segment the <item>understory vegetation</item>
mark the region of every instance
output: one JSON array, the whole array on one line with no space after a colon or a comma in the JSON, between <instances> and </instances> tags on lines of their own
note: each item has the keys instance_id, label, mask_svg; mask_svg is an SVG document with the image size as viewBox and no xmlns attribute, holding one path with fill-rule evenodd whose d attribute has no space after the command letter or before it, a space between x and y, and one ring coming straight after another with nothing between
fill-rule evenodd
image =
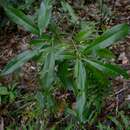
<instances>
[{"instance_id":1,"label":"understory vegetation","mask_svg":"<svg viewBox=\"0 0 130 130\"><path fill-rule=\"evenodd\" d=\"M123 109L117 108L120 106L115 103L117 106L111 112L105 113L106 102L110 99L118 95L114 93L113 86L113 81L117 78L127 80L129 80L129 72L116 62L117 57L113 51L113 47L129 36L130 28L127 23L123 23L112 25L110 24L113 18L114 2L111 8L109 6L109 2L104 0L91 1L87 0L88 1L81 0L80 2L75 0L73 5L71 0L66 1L64 0L43 0L39 1L33 0L0 0L0 9L2 12L0 22L0 26L1 30L10 26L17 31L24 32L28 37L27 44L27 48L19 51L16 55L9 59L7 63L0 68L0 116L0 130L77 130L130 130L129 112ZM26 87L21 85L20 77L23 69L28 63L33 63L34 66L28 66L36 72L30 75L35 75L35 88L31 90L27 90ZM83 14L79 15L82 11L85 7L86 4L88 6L93 3L95 7L96 5L98 18L94 20L82 18ZM12 77L10 83L3 83L7 78ZM125 104L125 108L129 110L129 103ZM76 6L80 11L80 13L77 11ZM30 82L32 80L30 76Z\"/></svg>"}]
</instances>

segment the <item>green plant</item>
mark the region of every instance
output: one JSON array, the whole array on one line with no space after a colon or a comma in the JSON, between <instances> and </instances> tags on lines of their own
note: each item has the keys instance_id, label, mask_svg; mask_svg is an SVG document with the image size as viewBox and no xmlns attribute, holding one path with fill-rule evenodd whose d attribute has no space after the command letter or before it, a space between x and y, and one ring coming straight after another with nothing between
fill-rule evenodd
<instances>
[{"instance_id":1,"label":"green plant","mask_svg":"<svg viewBox=\"0 0 130 130\"><path fill-rule=\"evenodd\" d=\"M5 1L9 4L11 4L16 7L20 9L25 11L29 10L32 6L35 0L7 0Z\"/></svg>"},{"instance_id":2,"label":"green plant","mask_svg":"<svg viewBox=\"0 0 130 130\"><path fill-rule=\"evenodd\" d=\"M13 130L11 129L16 130L20 130L18 129L23 130L45 130L43 128L39 128L39 125L35 123L30 123L29 125L23 126L18 126L20 127L16 126L10 126L5 129L6 130Z\"/></svg>"},{"instance_id":3,"label":"green plant","mask_svg":"<svg viewBox=\"0 0 130 130\"><path fill-rule=\"evenodd\" d=\"M0 102L2 102L2 96L7 96L8 95L8 91L6 87L0 86Z\"/></svg>"},{"instance_id":4,"label":"green plant","mask_svg":"<svg viewBox=\"0 0 130 130\"><path fill-rule=\"evenodd\" d=\"M110 77L113 78L118 75L121 75L128 79L128 74L122 69L118 66L112 63L111 58L109 58L114 56L107 48L108 47L125 37L128 33L129 28L127 24L120 24L113 27L105 32L100 36L95 37L97 38L87 40L89 31L83 29L79 32L74 32L74 36L70 39L65 39L66 35L58 31L58 27L54 25L53 18L51 14L52 6L51 0L46 0L41 3L37 20L37 22L31 21L24 13L10 5L6 5L3 1L2 5L7 14L11 19L15 23L24 27L28 31L34 34L39 38L31 41L32 50L27 50L17 56L10 61L1 72L1 76L9 74L13 72L19 68L24 64L31 59L35 60L39 66L39 80L42 87L42 91L44 96L44 108L52 108L54 104L52 95L55 86L63 86L67 89L72 89L76 98L76 106L72 110L73 116L79 121L83 124L86 122L92 124L100 112L103 105L103 99L109 94L109 90L111 85ZM71 11L70 6L66 5L69 11ZM76 20L72 12L71 14L74 20ZM46 30L48 26L48 31Z\"/></svg>"},{"instance_id":5,"label":"green plant","mask_svg":"<svg viewBox=\"0 0 130 130\"><path fill-rule=\"evenodd\" d=\"M98 0L98 3L101 16L100 23L101 24L105 23L110 22L112 15L112 13L111 8L110 8L107 0Z\"/></svg>"},{"instance_id":6,"label":"green plant","mask_svg":"<svg viewBox=\"0 0 130 130\"><path fill-rule=\"evenodd\" d=\"M16 85L15 84L7 86L1 85L0 83L0 104L5 103L13 102L15 99L17 95L16 89Z\"/></svg>"},{"instance_id":7,"label":"green plant","mask_svg":"<svg viewBox=\"0 0 130 130\"><path fill-rule=\"evenodd\" d=\"M99 130L114 130L115 127L116 129L117 130L130 130L130 125L129 127L130 124L129 119L125 114L124 116L124 112L121 111L120 113L119 111L117 117L109 116L108 115L108 119L112 122L111 125L113 122L113 126L110 126L104 125L100 123L99 124L98 126Z\"/></svg>"},{"instance_id":8,"label":"green plant","mask_svg":"<svg viewBox=\"0 0 130 130\"><path fill-rule=\"evenodd\" d=\"M10 4L18 8L19 9L20 9L25 12L27 13L25 14L28 14L32 19L36 19L35 18L37 14L36 12L35 14L32 18L29 14L30 14L34 11L38 12L37 11L37 5L38 7L37 3L39 3L34 0L6 0L6 3L7 5ZM8 18L5 14L1 6L0 8L0 13L1 11L0 18L0 29L4 28L6 25L10 25L6 23L9 23L9 19ZM3 2L1 1L0 1L1 4ZM37 4L34 4L35 3Z\"/></svg>"},{"instance_id":9,"label":"green plant","mask_svg":"<svg viewBox=\"0 0 130 130\"><path fill-rule=\"evenodd\" d=\"M64 11L67 12L69 13L67 14L69 14L71 18L69 19L70 21L71 22L75 24L78 24L79 23L78 18L79 20L78 15L77 17L73 9L67 2L63 1L61 1L61 5L62 5Z\"/></svg>"}]
</instances>

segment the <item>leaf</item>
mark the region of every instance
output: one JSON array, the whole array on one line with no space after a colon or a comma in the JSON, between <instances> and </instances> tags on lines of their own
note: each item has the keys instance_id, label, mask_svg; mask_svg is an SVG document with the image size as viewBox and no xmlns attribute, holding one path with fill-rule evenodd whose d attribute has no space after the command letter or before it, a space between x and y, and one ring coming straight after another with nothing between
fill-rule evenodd
<instances>
[{"instance_id":1,"label":"leaf","mask_svg":"<svg viewBox=\"0 0 130 130\"><path fill-rule=\"evenodd\" d=\"M33 40L32 39L31 44L34 45L44 44L46 41L51 42L51 37L47 35L44 35L38 39Z\"/></svg>"},{"instance_id":2,"label":"leaf","mask_svg":"<svg viewBox=\"0 0 130 130\"><path fill-rule=\"evenodd\" d=\"M44 97L42 93L41 92L37 92L36 96L35 97L37 101L38 102L41 109L43 109L45 105Z\"/></svg>"},{"instance_id":3,"label":"leaf","mask_svg":"<svg viewBox=\"0 0 130 130\"><path fill-rule=\"evenodd\" d=\"M73 124L69 124L65 129L66 130L72 130L73 128Z\"/></svg>"},{"instance_id":4,"label":"leaf","mask_svg":"<svg viewBox=\"0 0 130 130\"><path fill-rule=\"evenodd\" d=\"M91 22L85 22L87 23L82 23L82 27L80 31L76 34L75 39L76 41L81 43L82 42L87 41L85 40L89 40L94 37L92 36L94 35L95 37L95 34L93 34L95 32L95 24Z\"/></svg>"},{"instance_id":5,"label":"leaf","mask_svg":"<svg viewBox=\"0 0 130 130\"><path fill-rule=\"evenodd\" d=\"M121 116L122 121L125 126L126 130L128 128L129 124L129 120L127 116L125 116L123 112L119 112L120 118Z\"/></svg>"},{"instance_id":6,"label":"leaf","mask_svg":"<svg viewBox=\"0 0 130 130\"><path fill-rule=\"evenodd\" d=\"M0 96L4 95L8 95L9 94L7 88L5 87L0 86Z\"/></svg>"},{"instance_id":7,"label":"leaf","mask_svg":"<svg viewBox=\"0 0 130 130\"><path fill-rule=\"evenodd\" d=\"M104 130L104 126L100 123L98 125L99 130Z\"/></svg>"},{"instance_id":8,"label":"leaf","mask_svg":"<svg viewBox=\"0 0 130 130\"><path fill-rule=\"evenodd\" d=\"M55 46L54 50L55 49L54 51L55 55L55 59L58 61L64 61L66 58L66 60L74 58L73 57L72 53L68 52L70 51L65 51L68 49L68 45L62 44Z\"/></svg>"},{"instance_id":9,"label":"leaf","mask_svg":"<svg viewBox=\"0 0 130 130\"><path fill-rule=\"evenodd\" d=\"M81 42L86 41L84 40L88 40L87 39L92 33L92 31L91 30L86 32L85 30L82 30L79 32L78 33L76 36L76 41Z\"/></svg>"},{"instance_id":10,"label":"leaf","mask_svg":"<svg viewBox=\"0 0 130 130\"><path fill-rule=\"evenodd\" d=\"M113 129L109 127L111 126L102 125L104 124L99 123L97 127L98 128L100 129L98 130L113 130Z\"/></svg>"},{"instance_id":11,"label":"leaf","mask_svg":"<svg viewBox=\"0 0 130 130\"><path fill-rule=\"evenodd\" d=\"M107 58L108 59L115 58L115 56L110 50L106 49L100 49L99 51L98 49L96 53L98 54L96 55L102 58Z\"/></svg>"},{"instance_id":12,"label":"leaf","mask_svg":"<svg viewBox=\"0 0 130 130\"><path fill-rule=\"evenodd\" d=\"M25 0L25 3L28 5L32 4L34 1L35 0Z\"/></svg>"},{"instance_id":13,"label":"leaf","mask_svg":"<svg viewBox=\"0 0 130 130\"><path fill-rule=\"evenodd\" d=\"M88 46L86 46L84 51L86 52L90 52L94 50L102 49L110 46L114 43L114 44L118 41L125 37L127 35L128 35L129 28L127 24L121 24L117 25L113 27L107 31L102 35L95 40Z\"/></svg>"},{"instance_id":14,"label":"leaf","mask_svg":"<svg viewBox=\"0 0 130 130\"><path fill-rule=\"evenodd\" d=\"M68 69L69 67L67 63L66 62L62 62L59 64L58 71L58 76L63 84L64 84L65 87L69 89L72 89L73 87L71 79L71 77L69 77L69 73Z\"/></svg>"},{"instance_id":15,"label":"leaf","mask_svg":"<svg viewBox=\"0 0 130 130\"><path fill-rule=\"evenodd\" d=\"M129 77L126 71L121 68L118 66L117 66L110 64L104 64L100 62L87 59L85 59L86 62L92 66L106 74L109 74L110 76L110 74L114 76L121 75L127 78Z\"/></svg>"},{"instance_id":16,"label":"leaf","mask_svg":"<svg viewBox=\"0 0 130 130\"><path fill-rule=\"evenodd\" d=\"M83 114L85 109L86 97L85 92L82 92L81 94L77 96L76 106L76 110L79 118L82 123L84 120L84 114Z\"/></svg>"},{"instance_id":17,"label":"leaf","mask_svg":"<svg viewBox=\"0 0 130 130\"><path fill-rule=\"evenodd\" d=\"M75 13L72 7L66 2L62 1L61 3L64 10L64 11L68 11L70 16L71 16L72 22L74 23L78 23L78 21L79 23L78 18Z\"/></svg>"},{"instance_id":18,"label":"leaf","mask_svg":"<svg viewBox=\"0 0 130 130\"><path fill-rule=\"evenodd\" d=\"M18 55L10 61L9 62L5 67L2 72L1 75L6 75L11 73L22 66L24 64L29 60L34 57L34 56L38 54L38 51L37 50L33 51L28 50Z\"/></svg>"},{"instance_id":19,"label":"leaf","mask_svg":"<svg viewBox=\"0 0 130 130\"><path fill-rule=\"evenodd\" d=\"M43 86L48 87L51 85L54 80L55 76L54 74L55 64L55 56L53 52L49 53L48 53L46 57L44 62L44 66L42 70L41 71L41 78Z\"/></svg>"},{"instance_id":20,"label":"leaf","mask_svg":"<svg viewBox=\"0 0 130 130\"><path fill-rule=\"evenodd\" d=\"M13 22L24 27L27 31L31 31L30 32L35 34L39 34L39 32L36 26L29 18L30 17L27 17L24 13L19 10L14 8L15 7L9 6L4 6L4 8L7 14Z\"/></svg>"},{"instance_id":21,"label":"leaf","mask_svg":"<svg viewBox=\"0 0 130 130\"><path fill-rule=\"evenodd\" d=\"M88 73L91 73L91 76L88 82L92 82L92 84L96 84L93 86L97 86L97 85L100 86L97 84L101 84L99 85L104 87L103 91L102 89L98 89L97 87L96 88L104 94L105 94L106 90L107 91L109 90L107 88L109 87L107 87L109 83L110 85L110 80L109 82L107 75L105 76L103 76L103 73L99 70L93 67L92 65L88 64L87 64L86 68L87 66L87 70L89 70ZM96 92L96 89L94 89L93 94L95 90ZM103 92L104 89L105 92Z\"/></svg>"},{"instance_id":22,"label":"leaf","mask_svg":"<svg viewBox=\"0 0 130 130\"><path fill-rule=\"evenodd\" d=\"M40 31L40 35L42 35L42 31L46 29L45 28L48 26L51 16L51 6L52 8L50 0L48 1L49 0L44 0L44 2L41 2L40 8L38 16L38 27Z\"/></svg>"},{"instance_id":23,"label":"leaf","mask_svg":"<svg viewBox=\"0 0 130 130\"><path fill-rule=\"evenodd\" d=\"M118 130L123 130L123 127L121 123L114 117L109 116L108 118L116 125L117 129Z\"/></svg>"},{"instance_id":24,"label":"leaf","mask_svg":"<svg viewBox=\"0 0 130 130\"><path fill-rule=\"evenodd\" d=\"M77 88L81 90L84 90L85 88L86 76L86 72L84 64L81 62L83 61L77 60L75 66L75 73L74 73L76 80Z\"/></svg>"},{"instance_id":25,"label":"leaf","mask_svg":"<svg viewBox=\"0 0 130 130\"><path fill-rule=\"evenodd\" d=\"M67 114L71 115L72 117L76 117L77 115L76 111L72 109L76 109L75 108L71 109L68 107L65 109Z\"/></svg>"}]
</instances>

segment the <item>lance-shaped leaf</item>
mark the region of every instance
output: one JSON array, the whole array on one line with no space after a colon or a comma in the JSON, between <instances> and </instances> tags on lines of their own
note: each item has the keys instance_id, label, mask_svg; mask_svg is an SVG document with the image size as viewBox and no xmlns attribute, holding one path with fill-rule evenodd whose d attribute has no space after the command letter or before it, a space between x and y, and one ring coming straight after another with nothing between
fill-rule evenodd
<instances>
[{"instance_id":1,"label":"lance-shaped leaf","mask_svg":"<svg viewBox=\"0 0 130 130\"><path fill-rule=\"evenodd\" d=\"M55 56L53 52L49 52L51 53L48 53L45 59L43 69L41 71L41 83L44 85L42 86L49 87L51 85L54 80L55 76L54 74L55 66Z\"/></svg>"},{"instance_id":2,"label":"lance-shaped leaf","mask_svg":"<svg viewBox=\"0 0 130 130\"><path fill-rule=\"evenodd\" d=\"M49 35L45 35L45 33L43 36L38 39L35 39L31 41L31 44L34 45L45 44L46 42L50 43L51 41L51 37Z\"/></svg>"},{"instance_id":3,"label":"lance-shaped leaf","mask_svg":"<svg viewBox=\"0 0 130 130\"><path fill-rule=\"evenodd\" d=\"M67 62L63 61L65 62L61 62L59 65L58 70L58 74L57 72L58 76L63 84L66 88L70 89L74 88L73 87L72 81L70 75L68 68L69 70L69 64L68 66Z\"/></svg>"},{"instance_id":4,"label":"lance-shaped leaf","mask_svg":"<svg viewBox=\"0 0 130 130\"><path fill-rule=\"evenodd\" d=\"M39 105L41 109L43 109L45 105L45 100L43 94L41 92L37 92L37 94L35 96L36 99L38 104Z\"/></svg>"},{"instance_id":5,"label":"lance-shaped leaf","mask_svg":"<svg viewBox=\"0 0 130 130\"><path fill-rule=\"evenodd\" d=\"M96 37L95 31L96 33L95 28L95 23L91 22L83 22L85 23L81 23L81 30L77 33L76 33L75 37L74 37L77 42L80 43L81 43L85 41L90 40Z\"/></svg>"},{"instance_id":6,"label":"lance-shaped leaf","mask_svg":"<svg viewBox=\"0 0 130 130\"><path fill-rule=\"evenodd\" d=\"M35 24L30 20L32 19L28 19L30 18L24 14L24 13L17 9L11 6L4 6L4 8L6 12L6 13L10 18L13 22L24 27L27 31L31 31L30 32L35 34L39 34L39 31Z\"/></svg>"},{"instance_id":7,"label":"lance-shaped leaf","mask_svg":"<svg viewBox=\"0 0 130 130\"><path fill-rule=\"evenodd\" d=\"M105 48L105 49L96 50L98 51L96 53L98 54L96 55L102 58L106 58L110 59L115 58L115 56L110 50Z\"/></svg>"},{"instance_id":8,"label":"lance-shaped leaf","mask_svg":"<svg viewBox=\"0 0 130 130\"><path fill-rule=\"evenodd\" d=\"M123 38L128 35L129 29L128 25L126 24L121 24L117 25L113 27L109 30L107 31L102 35L92 42L88 47L88 44L85 48L85 52L90 52L94 50L102 49L110 46L114 43L115 43Z\"/></svg>"},{"instance_id":9,"label":"lance-shaped leaf","mask_svg":"<svg viewBox=\"0 0 130 130\"><path fill-rule=\"evenodd\" d=\"M38 18L38 27L40 31L40 35L41 35L43 30L46 30L44 29L48 26L51 16L51 6L52 8L50 0L44 0L44 2L41 2L39 13Z\"/></svg>"},{"instance_id":10,"label":"lance-shaped leaf","mask_svg":"<svg viewBox=\"0 0 130 130\"><path fill-rule=\"evenodd\" d=\"M24 64L29 60L34 57L34 56L38 54L37 50L34 51L28 50L18 55L14 58L6 65L1 74L2 75L6 75L11 73L22 66Z\"/></svg>"},{"instance_id":11,"label":"lance-shaped leaf","mask_svg":"<svg viewBox=\"0 0 130 130\"><path fill-rule=\"evenodd\" d=\"M61 3L64 10L64 11L68 11L68 12L71 17L71 21L74 23L78 23L79 22L78 19L78 15L77 17L72 7L66 2L62 1Z\"/></svg>"},{"instance_id":12,"label":"lance-shaped leaf","mask_svg":"<svg viewBox=\"0 0 130 130\"><path fill-rule=\"evenodd\" d=\"M84 60L88 63L88 64L101 71L106 74L113 76L121 75L127 78L129 77L126 71L121 68L120 67L116 65L117 66L110 64L104 64L98 61L91 60L87 59Z\"/></svg>"},{"instance_id":13,"label":"lance-shaped leaf","mask_svg":"<svg viewBox=\"0 0 130 130\"><path fill-rule=\"evenodd\" d=\"M86 72L85 67L82 61L81 60L77 60L75 66L75 75L77 87L78 89L83 90L85 89L86 76Z\"/></svg>"},{"instance_id":14,"label":"lance-shaped leaf","mask_svg":"<svg viewBox=\"0 0 130 130\"><path fill-rule=\"evenodd\" d=\"M82 92L78 97L77 95L76 108L77 114L81 122L85 121L84 120L84 113L86 100L86 96L85 92Z\"/></svg>"}]
</instances>

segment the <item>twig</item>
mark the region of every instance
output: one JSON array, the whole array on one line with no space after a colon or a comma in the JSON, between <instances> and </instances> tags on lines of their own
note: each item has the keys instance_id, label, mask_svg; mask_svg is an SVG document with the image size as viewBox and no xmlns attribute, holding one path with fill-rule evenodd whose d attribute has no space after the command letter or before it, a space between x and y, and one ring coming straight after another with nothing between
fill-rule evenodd
<instances>
[{"instance_id":1,"label":"twig","mask_svg":"<svg viewBox=\"0 0 130 130\"><path fill-rule=\"evenodd\" d=\"M127 89L128 88L123 88L121 89L115 93L115 95L119 95L119 94Z\"/></svg>"}]
</instances>

